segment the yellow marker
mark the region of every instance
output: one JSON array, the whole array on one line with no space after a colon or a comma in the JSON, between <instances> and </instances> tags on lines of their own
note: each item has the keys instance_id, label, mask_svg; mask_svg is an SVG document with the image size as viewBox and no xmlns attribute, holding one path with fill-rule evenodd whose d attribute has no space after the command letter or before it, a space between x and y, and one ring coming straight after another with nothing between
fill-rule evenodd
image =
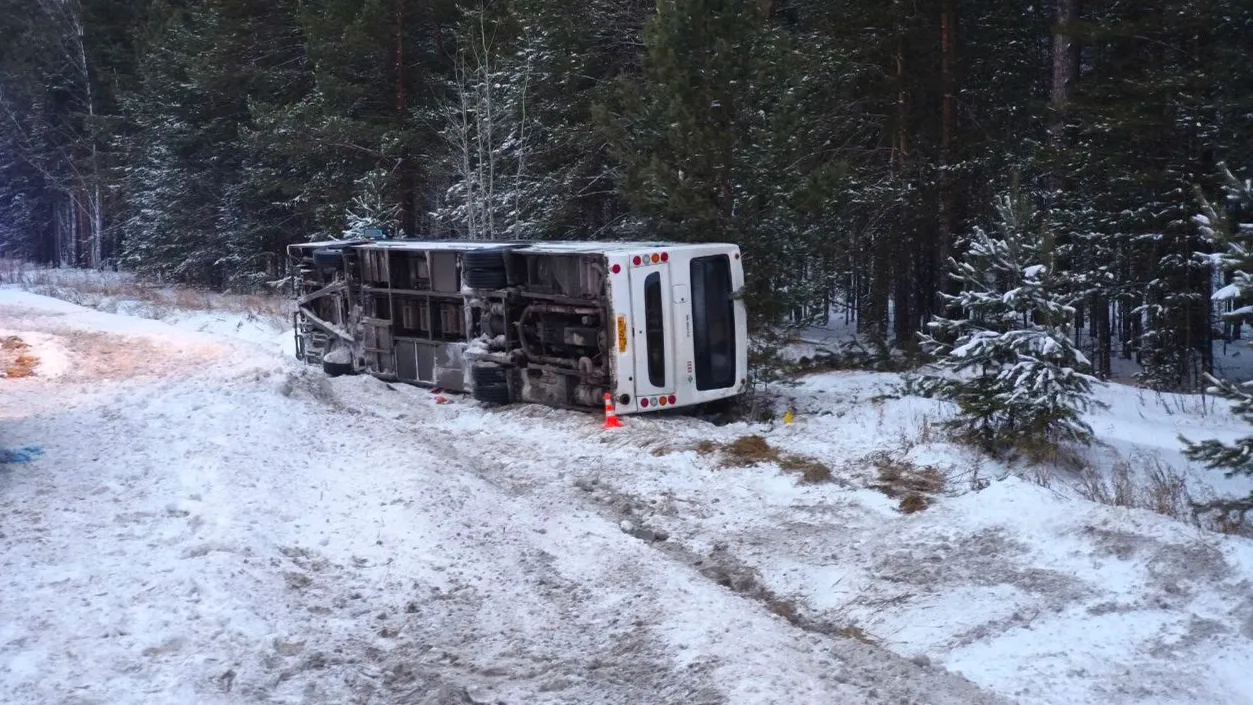
<instances>
[{"instance_id":1,"label":"yellow marker","mask_svg":"<svg viewBox=\"0 0 1253 705\"><path fill-rule=\"evenodd\" d=\"M789 425L793 423L794 419L793 411L789 408L786 412L784 416L784 423Z\"/></svg>"},{"instance_id":2,"label":"yellow marker","mask_svg":"<svg viewBox=\"0 0 1253 705\"><path fill-rule=\"evenodd\" d=\"M627 346L627 328L625 316L620 315L617 319L617 330L619 353L625 353Z\"/></svg>"}]
</instances>

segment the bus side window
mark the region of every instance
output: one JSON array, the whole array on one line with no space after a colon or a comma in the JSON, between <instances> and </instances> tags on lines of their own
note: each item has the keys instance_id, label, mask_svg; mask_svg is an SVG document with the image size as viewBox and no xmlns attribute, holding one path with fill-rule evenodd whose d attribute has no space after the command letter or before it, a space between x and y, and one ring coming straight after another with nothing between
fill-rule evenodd
<instances>
[{"instance_id":1,"label":"bus side window","mask_svg":"<svg viewBox=\"0 0 1253 705\"><path fill-rule=\"evenodd\" d=\"M645 308L645 327L647 346L647 365L649 381L652 386L660 388L665 386L666 382L665 362L666 358L662 292L659 273L652 273L645 278L644 288Z\"/></svg>"}]
</instances>

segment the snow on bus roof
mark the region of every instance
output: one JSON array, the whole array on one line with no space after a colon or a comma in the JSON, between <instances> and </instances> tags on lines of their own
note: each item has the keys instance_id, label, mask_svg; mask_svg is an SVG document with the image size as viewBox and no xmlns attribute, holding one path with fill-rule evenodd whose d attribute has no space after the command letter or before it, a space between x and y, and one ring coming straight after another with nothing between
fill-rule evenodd
<instances>
[{"instance_id":1,"label":"snow on bus roof","mask_svg":"<svg viewBox=\"0 0 1253 705\"><path fill-rule=\"evenodd\" d=\"M337 246L353 245L362 243L365 240L328 240L321 241L294 243L288 246L290 248L317 248Z\"/></svg>"},{"instance_id":2,"label":"snow on bus roof","mask_svg":"<svg viewBox=\"0 0 1253 705\"><path fill-rule=\"evenodd\" d=\"M626 252L663 248L679 250L689 248L735 247L728 243L712 243L690 244L667 242L601 242L579 241L485 241L445 240L423 241L419 240L377 240L350 243L362 249L390 249L408 251L462 251L506 247L515 252L540 254L547 253L557 254L568 253L603 253ZM344 245L344 241L326 243Z\"/></svg>"},{"instance_id":3,"label":"snow on bus roof","mask_svg":"<svg viewBox=\"0 0 1253 705\"><path fill-rule=\"evenodd\" d=\"M543 253L598 253L621 252L660 248L677 249L685 246L678 243L652 242L589 242L567 241L552 241L550 242L533 242L517 249L522 252Z\"/></svg>"},{"instance_id":4,"label":"snow on bus roof","mask_svg":"<svg viewBox=\"0 0 1253 705\"><path fill-rule=\"evenodd\" d=\"M363 242L358 245L361 249L385 249L408 250L441 251L461 251L496 248L509 243L489 241L441 240L433 241L403 240L376 240Z\"/></svg>"}]
</instances>

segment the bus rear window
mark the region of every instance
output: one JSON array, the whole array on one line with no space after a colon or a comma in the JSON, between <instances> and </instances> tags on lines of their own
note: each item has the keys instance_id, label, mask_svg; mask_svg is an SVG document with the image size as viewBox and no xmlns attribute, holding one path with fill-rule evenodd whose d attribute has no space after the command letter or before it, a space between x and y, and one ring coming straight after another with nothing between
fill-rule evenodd
<instances>
[{"instance_id":1,"label":"bus rear window","mask_svg":"<svg viewBox=\"0 0 1253 705\"><path fill-rule=\"evenodd\" d=\"M665 361L666 357L661 282L659 273L652 273L645 278L644 288L645 310L645 324L647 355L647 368L650 385L659 388L665 387L666 381Z\"/></svg>"},{"instance_id":2,"label":"bus rear window","mask_svg":"<svg viewBox=\"0 0 1253 705\"><path fill-rule=\"evenodd\" d=\"M691 272L695 379L697 390L724 389L735 385L736 364L735 311L733 300L730 259L726 254L692 259Z\"/></svg>"}]
</instances>

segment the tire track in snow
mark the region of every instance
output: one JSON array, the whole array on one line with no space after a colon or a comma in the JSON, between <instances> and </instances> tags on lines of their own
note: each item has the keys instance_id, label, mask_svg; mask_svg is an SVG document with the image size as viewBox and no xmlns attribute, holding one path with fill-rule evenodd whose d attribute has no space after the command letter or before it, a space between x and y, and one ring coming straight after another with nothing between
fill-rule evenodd
<instances>
[{"instance_id":1,"label":"tire track in snow","mask_svg":"<svg viewBox=\"0 0 1253 705\"><path fill-rule=\"evenodd\" d=\"M997 703L1005 700L985 692L963 677L923 666L878 647L838 636L839 626L787 611L756 577L751 569L725 553L698 554L675 541L647 541L648 528L640 524L639 512L630 511L634 498L619 495L594 499L582 483L603 471L578 465L581 458L595 457L598 451L612 463L622 459L609 454L602 437L587 434L587 416L531 407L485 412L483 431L490 426L490 437L471 436L475 442L467 442L463 419L441 420L441 409L417 406L418 429L439 429L423 433L423 442L441 445L446 457L462 457L477 476L516 496L539 498L535 515L545 515L555 506L574 507L593 513L615 527L622 522L633 522L636 528L627 534L646 537L629 541L632 545L648 547L651 560L642 561L636 581L649 574L678 573L693 581L702 581L716 591L724 588L730 599L742 603L737 609L757 612L782 631L799 631L829 659L823 666L834 681L856 685L862 702ZM339 380L336 385L364 408L389 417L393 409L379 410L379 400L362 399L359 380ZM537 428L560 439L544 448L563 447L575 460L565 464L559 456L535 454ZM641 433L624 432L629 439L614 443L625 448L639 445L638 440L651 435L646 429ZM551 482L535 484L535 477L551 476Z\"/></svg>"}]
</instances>

